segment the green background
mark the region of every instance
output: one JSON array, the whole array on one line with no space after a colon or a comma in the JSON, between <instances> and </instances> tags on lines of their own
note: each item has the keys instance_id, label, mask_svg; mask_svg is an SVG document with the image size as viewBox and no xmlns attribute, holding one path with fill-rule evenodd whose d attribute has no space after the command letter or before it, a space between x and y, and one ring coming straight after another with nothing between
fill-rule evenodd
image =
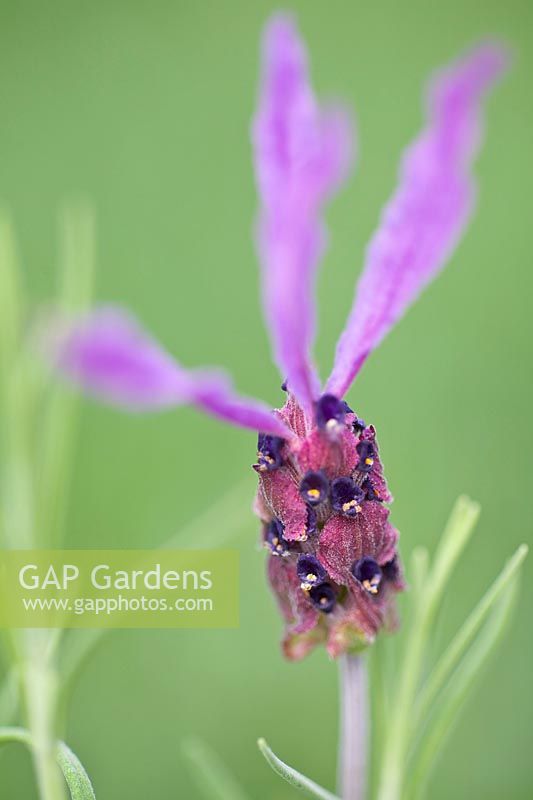
<instances>
[{"instance_id":1,"label":"green background","mask_svg":"<svg viewBox=\"0 0 533 800\"><path fill-rule=\"evenodd\" d=\"M282 398L261 317L251 225L256 205L248 133L256 89L259 31L274 5L267 2L98 2L2 2L0 11L0 195L14 217L32 299L39 303L52 295L57 254L57 208L71 193L82 191L94 201L98 217L98 298L129 305L186 365L223 364L231 370L240 389L277 405ZM533 13L528 1L293 2L311 49L315 84L320 91L345 97L357 110L361 155L357 174L328 213L332 238L320 281L320 335L316 353L324 375L351 302L354 281L381 206L393 189L399 154L420 126L420 89L429 71L484 34L502 35L516 50L515 70L490 101L487 138L477 169L481 190L478 214L447 269L368 363L348 398L358 412L377 426L405 557L419 542L434 547L456 495L464 490L483 503L481 525L455 576L438 626L444 643L506 558L532 531L531 429L532 157ZM326 785L333 786L337 726L336 669L321 651L299 665L284 663L278 649L281 624L263 579L264 555L256 549L257 529L249 508L254 488L254 437L184 409L151 417L132 417L87 403L84 408L71 489L66 547L147 547L159 544L243 481L238 508L211 519L209 535L241 550L241 628L235 631L122 631L112 633L92 656L74 692L68 717L68 740L86 766L101 798L192 797L195 791L179 743L191 733L204 737L233 768L252 798L291 798L295 792L271 773L256 750L255 739L263 734L279 754ZM432 779L431 798L531 798L533 714L530 562L513 627L469 701ZM11 747L0 759L0 796L25 800L34 797L30 766L23 753Z\"/></svg>"}]
</instances>

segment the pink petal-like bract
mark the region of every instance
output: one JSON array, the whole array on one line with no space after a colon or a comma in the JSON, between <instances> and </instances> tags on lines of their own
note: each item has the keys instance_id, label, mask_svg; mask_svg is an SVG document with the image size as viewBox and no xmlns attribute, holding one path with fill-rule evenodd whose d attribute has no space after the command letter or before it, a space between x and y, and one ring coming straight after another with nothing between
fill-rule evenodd
<instances>
[{"instance_id":1,"label":"pink petal-like bract","mask_svg":"<svg viewBox=\"0 0 533 800\"><path fill-rule=\"evenodd\" d=\"M139 411L168 407L184 404L191 404L212 415L234 424L257 431L261 430L279 436L288 436L288 428L264 403L236 395L227 376L221 372L213 370L186 371L142 329L132 316L116 308L107 307L95 311L71 325L59 326L53 341L53 358L60 370L89 393L111 404Z\"/></svg>"},{"instance_id":2,"label":"pink petal-like bract","mask_svg":"<svg viewBox=\"0 0 533 800\"><path fill-rule=\"evenodd\" d=\"M325 232L321 210L347 173L351 159L351 128L348 116L340 107L320 108L312 92L305 48L290 17L278 15L267 25L264 36L262 78L258 110L253 125L254 159L260 202L257 236L262 273L262 295L265 315L273 346L274 358L291 391L308 414L319 393L318 379L310 355L315 329L315 311L314 296L316 267L324 248Z\"/></svg>"},{"instance_id":3,"label":"pink petal-like bract","mask_svg":"<svg viewBox=\"0 0 533 800\"><path fill-rule=\"evenodd\" d=\"M345 329L338 343L333 370L325 390L339 397L344 395L367 357L400 318L426 285L443 266L458 241L471 214L475 197L471 166L478 149L481 129L480 115L482 100L507 66L507 53L496 44L485 44L471 51L466 57L437 74L430 84L427 100L427 126L405 154L401 167L399 186L383 212L380 225L368 247L365 266L357 288L354 304Z\"/></svg>"}]
</instances>

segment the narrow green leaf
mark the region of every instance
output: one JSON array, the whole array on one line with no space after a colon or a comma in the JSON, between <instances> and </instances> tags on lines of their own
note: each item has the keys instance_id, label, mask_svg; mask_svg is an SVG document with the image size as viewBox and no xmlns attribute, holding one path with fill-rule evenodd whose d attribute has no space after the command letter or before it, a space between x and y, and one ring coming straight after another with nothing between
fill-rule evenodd
<instances>
[{"instance_id":1,"label":"narrow green leaf","mask_svg":"<svg viewBox=\"0 0 533 800\"><path fill-rule=\"evenodd\" d=\"M2 546L9 548L17 548L30 549L34 542L34 459L33 434L34 412L39 394L39 388L35 379L35 373L30 364L26 355L22 354L13 365L6 376L3 399L5 406L0 416L2 443L2 454L0 482L0 507L2 511Z\"/></svg>"},{"instance_id":2,"label":"narrow green leaf","mask_svg":"<svg viewBox=\"0 0 533 800\"><path fill-rule=\"evenodd\" d=\"M198 549L217 547L222 547L227 542L232 540L250 524L248 517L243 514L243 508L248 506L254 490L253 482L248 478L240 481L219 497L202 512L187 523L176 533L160 545L160 549L170 549L193 546Z\"/></svg>"},{"instance_id":3,"label":"narrow green leaf","mask_svg":"<svg viewBox=\"0 0 533 800\"><path fill-rule=\"evenodd\" d=\"M24 744L31 747L31 742L29 734L25 729L17 727L0 727L0 744L6 744L14 742Z\"/></svg>"},{"instance_id":4,"label":"narrow green leaf","mask_svg":"<svg viewBox=\"0 0 533 800\"><path fill-rule=\"evenodd\" d=\"M0 688L0 724L4 725L8 724L13 720L17 706L18 698L18 684L17 677L14 670L11 670L5 677Z\"/></svg>"},{"instance_id":5,"label":"narrow green leaf","mask_svg":"<svg viewBox=\"0 0 533 800\"><path fill-rule=\"evenodd\" d=\"M72 800L97 800L89 778L83 766L77 757L64 742L59 742L57 750L57 760L67 784ZM23 728L15 727L2 727L0 731L0 745L14 742L23 744L32 749L32 742L29 732Z\"/></svg>"},{"instance_id":6,"label":"narrow green leaf","mask_svg":"<svg viewBox=\"0 0 533 800\"><path fill-rule=\"evenodd\" d=\"M37 467L37 511L39 544L44 547L59 546L61 540L66 506L65 498L68 493L71 464L80 399L78 394L62 383L54 380L43 405ZM94 214L89 205L78 201L65 207L60 216L60 238L61 246L58 297L59 310L64 314L81 313L88 307L92 295L95 255L95 235Z\"/></svg>"},{"instance_id":7,"label":"narrow green leaf","mask_svg":"<svg viewBox=\"0 0 533 800\"><path fill-rule=\"evenodd\" d=\"M521 566L527 554L529 548L523 544L515 553L481 599L464 623L442 656L430 675L420 695L415 709L413 727L419 729L438 694L491 611L496 602L500 600L502 594L508 588Z\"/></svg>"},{"instance_id":8,"label":"narrow green leaf","mask_svg":"<svg viewBox=\"0 0 533 800\"><path fill-rule=\"evenodd\" d=\"M465 496L460 496L457 500L438 547L428 583L431 594L431 611L432 613L439 602L448 580L456 564L472 534L480 514L480 505Z\"/></svg>"},{"instance_id":9,"label":"narrow green leaf","mask_svg":"<svg viewBox=\"0 0 533 800\"><path fill-rule=\"evenodd\" d=\"M58 752L57 759L70 792L72 800L97 800L90 780L85 769L77 757L65 743L60 742L58 746Z\"/></svg>"},{"instance_id":10,"label":"narrow green leaf","mask_svg":"<svg viewBox=\"0 0 533 800\"><path fill-rule=\"evenodd\" d=\"M32 519L31 471L32 457L30 450L32 411L35 404L35 377L23 352L23 335L25 307L14 234L10 219L4 212L0 211L0 436L2 443L2 461L0 465L0 534L3 546L31 547Z\"/></svg>"},{"instance_id":11,"label":"narrow green leaf","mask_svg":"<svg viewBox=\"0 0 533 800\"><path fill-rule=\"evenodd\" d=\"M192 737L182 742L182 751L192 768L192 772L201 793L207 800L247 800L247 796L232 774L217 753L202 740Z\"/></svg>"},{"instance_id":12,"label":"narrow green leaf","mask_svg":"<svg viewBox=\"0 0 533 800\"><path fill-rule=\"evenodd\" d=\"M415 701L431 635L434 618L449 578L472 533L480 511L479 505L462 495L457 500L440 542L433 565L425 582L426 590L421 593L410 617L403 660L397 682L397 690L391 701L392 711L385 737L380 781L377 796L378 800L398 800L402 796L407 758L411 746L412 714Z\"/></svg>"},{"instance_id":13,"label":"narrow green leaf","mask_svg":"<svg viewBox=\"0 0 533 800\"><path fill-rule=\"evenodd\" d=\"M79 674L92 654L104 637L112 629L104 628L74 629L66 631L62 641L62 645L58 653L58 667L61 678L61 700L64 704Z\"/></svg>"},{"instance_id":14,"label":"narrow green leaf","mask_svg":"<svg viewBox=\"0 0 533 800\"><path fill-rule=\"evenodd\" d=\"M268 763L274 771L290 784L297 788L309 796L317 798L321 800L339 800L339 798L283 762L273 752L263 738L258 739L258 747Z\"/></svg>"},{"instance_id":15,"label":"narrow green leaf","mask_svg":"<svg viewBox=\"0 0 533 800\"><path fill-rule=\"evenodd\" d=\"M410 800L420 800L424 795L426 785L432 769L441 753L446 740L464 705L465 700L479 675L502 636L510 619L518 591L518 577L516 574L500 603L493 607L488 619L469 649L461 660L441 697L439 704L423 736L420 749L409 769L410 779L406 795Z\"/></svg>"}]
</instances>

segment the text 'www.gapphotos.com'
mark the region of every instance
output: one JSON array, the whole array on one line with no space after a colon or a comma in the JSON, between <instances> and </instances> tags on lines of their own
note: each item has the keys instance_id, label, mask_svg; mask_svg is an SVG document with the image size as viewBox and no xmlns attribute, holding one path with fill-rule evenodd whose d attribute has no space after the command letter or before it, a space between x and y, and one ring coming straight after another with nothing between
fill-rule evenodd
<instances>
[{"instance_id":1,"label":"text 'www.gapphotos.com'","mask_svg":"<svg viewBox=\"0 0 533 800\"><path fill-rule=\"evenodd\" d=\"M142 597L128 598L121 595L111 598L55 598L25 597L21 599L25 612L55 612L82 615L86 614L99 615L108 615L140 611L157 613L164 612L212 612L214 608L213 598L200 598L184 597L168 599L164 598Z\"/></svg>"}]
</instances>

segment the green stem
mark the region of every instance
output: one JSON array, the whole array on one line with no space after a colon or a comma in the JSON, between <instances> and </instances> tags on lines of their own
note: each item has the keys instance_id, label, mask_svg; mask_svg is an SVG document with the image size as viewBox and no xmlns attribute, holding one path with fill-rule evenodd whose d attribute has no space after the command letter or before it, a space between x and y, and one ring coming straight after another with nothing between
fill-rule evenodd
<instances>
[{"instance_id":1,"label":"green stem","mask_svg":"<svg viewBox=\"0 0 533 800\"><path fill-rule=\"evenodd\" d=\"M21 666L21 679L27 725L31 740L31 750L40 800L63 800L65 796L64 783L56 759L57 741L55 733L58 686L57 676L49 655L46 651L48 645L47 638L48 631L27 631L27 646L28 656Z\"/></svg>"}]
</instances>

